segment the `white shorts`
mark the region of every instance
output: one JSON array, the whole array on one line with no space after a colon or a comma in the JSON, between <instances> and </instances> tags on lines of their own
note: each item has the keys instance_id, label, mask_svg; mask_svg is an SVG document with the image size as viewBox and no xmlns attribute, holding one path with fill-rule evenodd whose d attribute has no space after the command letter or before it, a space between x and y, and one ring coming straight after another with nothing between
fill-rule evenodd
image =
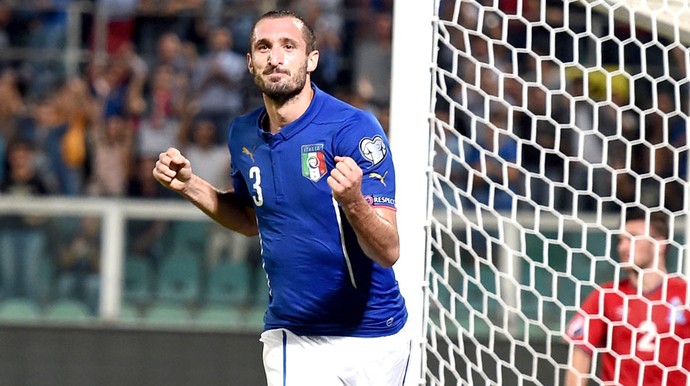
<instances>
[{"instance_id":1,"label":"white shorts","mask_svg":"<svg viewBox=\"0 0 690 386\"><path fill-rule=\"evenodd\" d=\"M411 338L404 327L400 332L390 336L369 338L329 336L299 336L285 329L276 329L263 332L260 340L263 344L263 360L268 386L403 386L411 349Z\"/></svg>"}]
</instances>

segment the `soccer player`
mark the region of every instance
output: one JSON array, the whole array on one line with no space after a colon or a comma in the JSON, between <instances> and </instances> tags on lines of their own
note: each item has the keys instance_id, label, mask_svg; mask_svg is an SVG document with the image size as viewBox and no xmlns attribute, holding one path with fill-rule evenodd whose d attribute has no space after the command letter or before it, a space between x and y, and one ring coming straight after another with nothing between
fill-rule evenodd
<instances>
[{"instance_id":1,"label":"soccer player","mask_svg":"<svg viewBox=\"0 0 690 386\"><path fill-rule=\"evenodd\" d=\"M668 274L666 266L666 255L668 246L669 226L665 214L658 212L646 212L641 209L631 209L626 212L623 231L619 238L618 251L620 262L628 274L626 278L617 282L606 283L592 292L585 300L579 313L574 316L567 329L566 337L573 345L566 380L566 386L585 385L589 377L594 353L600 358L599 378L606 384L626 385L686 385L690 368L690 314L686 298L687 284L682 278Z\"/></svg>"},{"instance_id":2,"label":"soccer player","mask_svg":"<svg viewBox=\"0 0 690 386\"><path fill-rule=\"evenodd\" d=\"M264 346L263 361L269 385L402 385L410 352L410 339L405 330L407 312L392 267L399 257L399 239L396 222L395 199L395 174L388 142L381 126L371 114L355 108L323 92L311 82L311 74L317 67L319 57L313 31L299 16L287 11L272 11L259 18L252 30L247 58L248 68L263 96L264 105L230 123L228 143L233 167L233 191L221 191L193 173L191 164L177 149L171 148L160 155L152 174L160 183L185 197L213 219L228 228L247 235L260 234L263 263L268 278L269 298L261 340Z\"/></svg>"}]
</instances>

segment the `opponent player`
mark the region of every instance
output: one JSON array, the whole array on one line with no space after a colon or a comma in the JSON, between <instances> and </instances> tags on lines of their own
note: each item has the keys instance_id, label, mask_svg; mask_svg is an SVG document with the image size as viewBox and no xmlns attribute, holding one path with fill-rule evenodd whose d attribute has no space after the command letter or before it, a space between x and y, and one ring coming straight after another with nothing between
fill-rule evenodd
<instances>
[{"instance_id":1,"label":"opponent player","mask_svg":"<svg viewBox=\"0 0 690 386\"><path fill-rule=\"evenodd\" d=\"M668 246L669 226L665 215L661 213L647 213L640 209L631 209L626 213L624 229L619 239L618 252L621 262L629 276L619 282L607 283L592 292L583 303L580 312L574 316L568 327L566 337L573 344L566 381L566 386L585 385L589 377L594 354L600 357L599 379L606 384L626 385L686 385L690 368L690 314L686 300L687 284L682 278L667 274L666 255Z\"/></svg>"},{"instance_id":2,"label":"opponent player","mask_svg":"<svg viewBox=\"0 0 690 386\"><path fill-rule=\"evenodd\" d=\"M252 29L248 67L263 95L264 106L231 122L228 141L233 167L234 191L220 191L193 173L189 161L173 147L161 154L152 174L159 182L186 198L223 226L248 235L260 234L263 261L269 284L269 305L264 317L265 328L260 339L264 345L264 365L269 385L402 385L410 351L410 340L405 331L407 312L392 267L400 255L395 206L395 174L387 139L380 125L371 114L355 108L323 92L311 83L311 73L316 69L319 57L312 28L292 12L274 11L261 16Z\"/></svg>"}]
</instances>

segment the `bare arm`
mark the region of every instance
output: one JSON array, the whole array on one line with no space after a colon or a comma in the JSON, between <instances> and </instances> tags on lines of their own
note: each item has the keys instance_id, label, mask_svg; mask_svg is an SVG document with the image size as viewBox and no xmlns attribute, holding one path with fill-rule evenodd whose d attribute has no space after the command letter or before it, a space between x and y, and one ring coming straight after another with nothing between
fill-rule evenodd
<instances>
[{"instance_id":1,"label":"bare arm","mask_svg":"<svg viewBox=\"0 0 690 386\"><path fill-rule=\"evenodd\" d=\"M575 347L571 358L570 367L567 372L565 386L583 386L587 385L591 363L591 355L587 352L579 348Z\"/></svg>"},{"instance_id":2,"label":"bare arm","mask_svg":"<svg viewBox=\"0 0 690 386\"><path fill-rule=\"evenodd\" d=\"M358 242L368 257L383 267L392 267L399 257L399 238L397 226L396 214L394 210L384 208L376 209L367 203L361 192L362 171L353 159L347 157L335 157L336 166L328 178L328 183L332 190L335 198L341 205L349 222L352 226L357 236Z\"/></svg>"},{"instance_id":3,"label":"bare arm","mask_svg":"<svg viewBox=\"0 0 690 386\"><path fill-rule=\"evenodd\" d=\"M170 148L165 152L160 154L152 175L164 186L181 195L196 206L211 218L220 224L230 229L249 236L258 234L258 228L253 210L241 204L234 192L229 191L225 192L219 190L208 182L193 173L190 162L175 148Z\"/></svg>"}]
</instances>

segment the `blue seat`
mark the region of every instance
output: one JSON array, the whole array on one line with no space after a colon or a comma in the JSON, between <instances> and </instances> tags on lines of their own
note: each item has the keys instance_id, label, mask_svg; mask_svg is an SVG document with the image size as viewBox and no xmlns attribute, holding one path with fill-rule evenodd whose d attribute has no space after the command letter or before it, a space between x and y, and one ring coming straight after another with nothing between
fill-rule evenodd
<instances>
[{"instance_id":1,"label":"blue seat","mask_svg":"<svg viewBox=\"0 0 690 386\"><path fill-rule=\"evenodd\" d=\"M263 330L264 324L264 317L266 310L263 306L255 306L247 310L246 320L247 326L250 330L259 331Z\"/></svg>"},{"instance_id":2,"label":"blue seat","mask_svg":"<svg viewBox=\"0 0 690 386\"><path fill-rule=\"evenodd\" d=\"M88 321L94 317L90 312L86 304L85 303L75 299L59 299L48 306L44 315L46 319L61 322Z\"/></svg>"},{"instance_id":3,"label":"blue seat","mask_svg":"<svg viewBox=\"0 0 690 386\"><path fill-rule=\"evenodd\" d=\"M240 308L222 305L214 305L208 304L203 307L194 319L195 324L202 327L212 327L217 328L221 327L234 328L242 328L246 327L247 323L246 315Z\"/></svg>"},{"instance_id":4,"label":"blue seat","mask_svg":"<svg viewBox=\"0 0 690 386\"><path fill-rule=\"evenodd\" d=\"M206 296L206 301L210 303L219 303L231 305L241 304L247 301L249 293L249 288L250 276L248 265L244 262L236 262L224 260L209 269Z\"/></svg>"},{"instance_id":5,"label":"blue seat","mask_svg":"<svg viewBox=\"0 0 690 386\"><path fill-rule=\"evenodd\" d=\"M157 301L161 302L182 303L193 303L199 301L200 291L200 264L194 256L182 254L175 254L162 261L158 280L157 297Z\"/></svg>"},{"instance_id":6,"label":"blue seat","mask_svg":"<svg viewBox=\"0 0 690 386\"><path fill-rule=\"evenodd\" d=\"M23 298L10 298L0 303L0 320L12 321L16 322L33 321L40 319L40 309L36 303L29 299Z\"/></svg>"},{"instance_id":7,"label":"blue seat","mask_svg":"<svg viewBox=\"0 0 690 386\"><path fill-rule=\"evenodd\" d=\"M144 314L144 316L141 320L148 324L165 325L182 325L191 323L192 320L190 310L185 305L181 304L162 302L164 303L158 303L152 304Z\"/></svg>"},{"instance_id":8,"label":"blue seat","mask_svg":"<svg viewBox=\"0 0 690 386\"><path fill-rule=\"evenodd\" d=\"M195 255L198 257L205 256L204 252L208 237L208 230L211 223L207 221L176 221L173 224L169 233L171 253L182 252Z\"/></svg>"},{"instance_id":9,"label":"blue seat","mask_svg":"<svg viewBox=\"0 0 690 386\"><path fill-rule=\"evenodd\" d=\"M143 321L144 316L140 309L136 306L128 303L123 303L120 308L119 319L117 319L121 322L128 323L139 323Z\"/></svg>"},{"instance_id":10,"label":"blue seat","mask_svg":"<svg viewBox=\"0 0 690 386\"><path fill-rule=\"evenodd\" d=\"M130 302L136 304L148 303L152 298L152 285L153 271L151 263L145 256L128 256L125 262L124 273L124 279L123 298L126 302Z\"/></svg>"}]
</instances>

